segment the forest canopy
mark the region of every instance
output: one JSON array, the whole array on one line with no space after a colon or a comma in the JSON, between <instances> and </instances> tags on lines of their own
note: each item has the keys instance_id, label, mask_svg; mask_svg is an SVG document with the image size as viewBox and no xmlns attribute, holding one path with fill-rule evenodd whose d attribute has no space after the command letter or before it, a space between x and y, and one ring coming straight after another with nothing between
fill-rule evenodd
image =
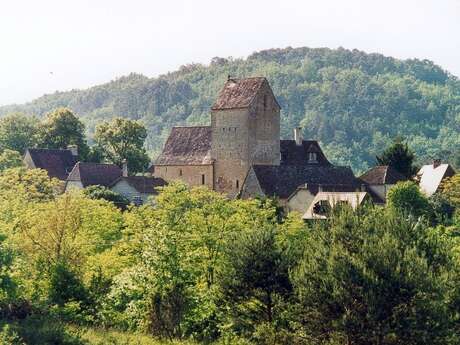
<instances>
[{"instance_id":1,"label":"forest canopy","mask_svg":"<svg viewBox=\"0 0 460 345\"><path fill-rule=\"evenodd\" d=\"M419 158L419 164L437 157L448 159L455 164L459 163L460 138L460 80L429 60L400 60L378 54L369 54L356 50L317 48L304 48L271 49L254 53L245 59L223 58L214 57L209 65L191 64L182 67L177 71L155 78L150 78L137 74L131 74L102 85L83 90L75 90L47 95L27 104L0 107L0 116L17 111L40 117L59 107L67 107L77 114L86 125L91 144L96 125L102 121L118 117L140 120L147 127L148 135L145 147L152 157L158 154L173 125L209 124L210 108L228 75L236 77L261 76L267 77L282 108L281 132L282 138L291 138L293 126L302 126L304 138L319 140L329 158L336 164L351 165L357 173L375 164L375 156L396 137L403 136Z\"/></svg>"}]
</instances>

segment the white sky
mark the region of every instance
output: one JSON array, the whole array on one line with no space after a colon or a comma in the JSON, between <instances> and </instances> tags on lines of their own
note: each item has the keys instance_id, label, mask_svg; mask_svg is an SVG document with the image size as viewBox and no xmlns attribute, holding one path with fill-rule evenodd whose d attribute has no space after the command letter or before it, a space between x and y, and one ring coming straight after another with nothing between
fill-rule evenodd
<instances>
[{"instance_id":1,"label":"white sky","mask_svg":"<svg viewBox=\"0 0 460 345\"><path fill-rule=\"evenodd\" d=\"M45 93L92 86L132 72L153 76L177 69L180 65L192 62L208 63L213 56L244 57L257 50L292 46L356 48L368 52L377 52L400 58L428 58L460 77L460 0L198 0L0 0L0 104L19 103L31 100Z\"/></svg>"}]
</instances>

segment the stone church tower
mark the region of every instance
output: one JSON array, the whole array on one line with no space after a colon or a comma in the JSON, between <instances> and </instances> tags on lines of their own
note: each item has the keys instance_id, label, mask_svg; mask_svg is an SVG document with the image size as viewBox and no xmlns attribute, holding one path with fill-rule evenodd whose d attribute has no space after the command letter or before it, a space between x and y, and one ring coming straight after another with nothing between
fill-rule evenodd
<instances>
[{"instance_id":1,"label":"stone church tower","mask_svg":"<svg viewBox=\"0 0 460 345\"><path fill-rule=\"evenodd\" d=\"M260 77L255 78L237 79L229 78L213 106L211 113L211 157L214 163L214 189L232 196L236 195L239 191L249 170L252 165L280 165L280 107L267 80Z\"/></svg>"}]
</instances>

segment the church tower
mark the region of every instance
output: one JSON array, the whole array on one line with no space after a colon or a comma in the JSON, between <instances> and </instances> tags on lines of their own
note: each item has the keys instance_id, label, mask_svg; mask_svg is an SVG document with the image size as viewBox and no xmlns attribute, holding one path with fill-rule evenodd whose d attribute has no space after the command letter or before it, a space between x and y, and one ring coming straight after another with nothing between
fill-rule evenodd
<instances>
[{"instance_id":1,"label":"church tower","mask_svg":"<svg viewBox=\"0 0 460 345\"><path fill-rule=\"evenodd\" d=\"M217 191L226 193L230 196L234 196L239 192L248 171L252 165L280 165L280 107L267 80L261 77L237 79L229 78L225 84L211 110L211 154L214 164L214 187Z\"/></svg>"}]
</instances>

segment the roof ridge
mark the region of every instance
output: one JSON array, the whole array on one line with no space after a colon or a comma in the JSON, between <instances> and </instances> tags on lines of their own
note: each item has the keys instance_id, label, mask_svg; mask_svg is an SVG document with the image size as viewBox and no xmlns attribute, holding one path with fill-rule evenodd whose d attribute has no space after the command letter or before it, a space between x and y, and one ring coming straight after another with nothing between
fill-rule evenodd
<instances>
[{"instance_id":1,"label":"roof ridge","mask_svg":"<svg viewBox=\"0 0 460 345\"><path fill-rule=\"evenodd\" d=\"M383 183L386 184L386 180L389 167L390 166L386 166L385 169L383 180Z\"/></svg>"},{"instance_id":2,"label":"roof ridge","mask_svg":"<svg viewBox=\"0 0 460 345\"><path fill-rule=\"evenodd\" d=\"M182 126L174 126L171 128L211 128L211 125L196 125L188 126L184 125Z\"/></svg>"}]
</instances>

